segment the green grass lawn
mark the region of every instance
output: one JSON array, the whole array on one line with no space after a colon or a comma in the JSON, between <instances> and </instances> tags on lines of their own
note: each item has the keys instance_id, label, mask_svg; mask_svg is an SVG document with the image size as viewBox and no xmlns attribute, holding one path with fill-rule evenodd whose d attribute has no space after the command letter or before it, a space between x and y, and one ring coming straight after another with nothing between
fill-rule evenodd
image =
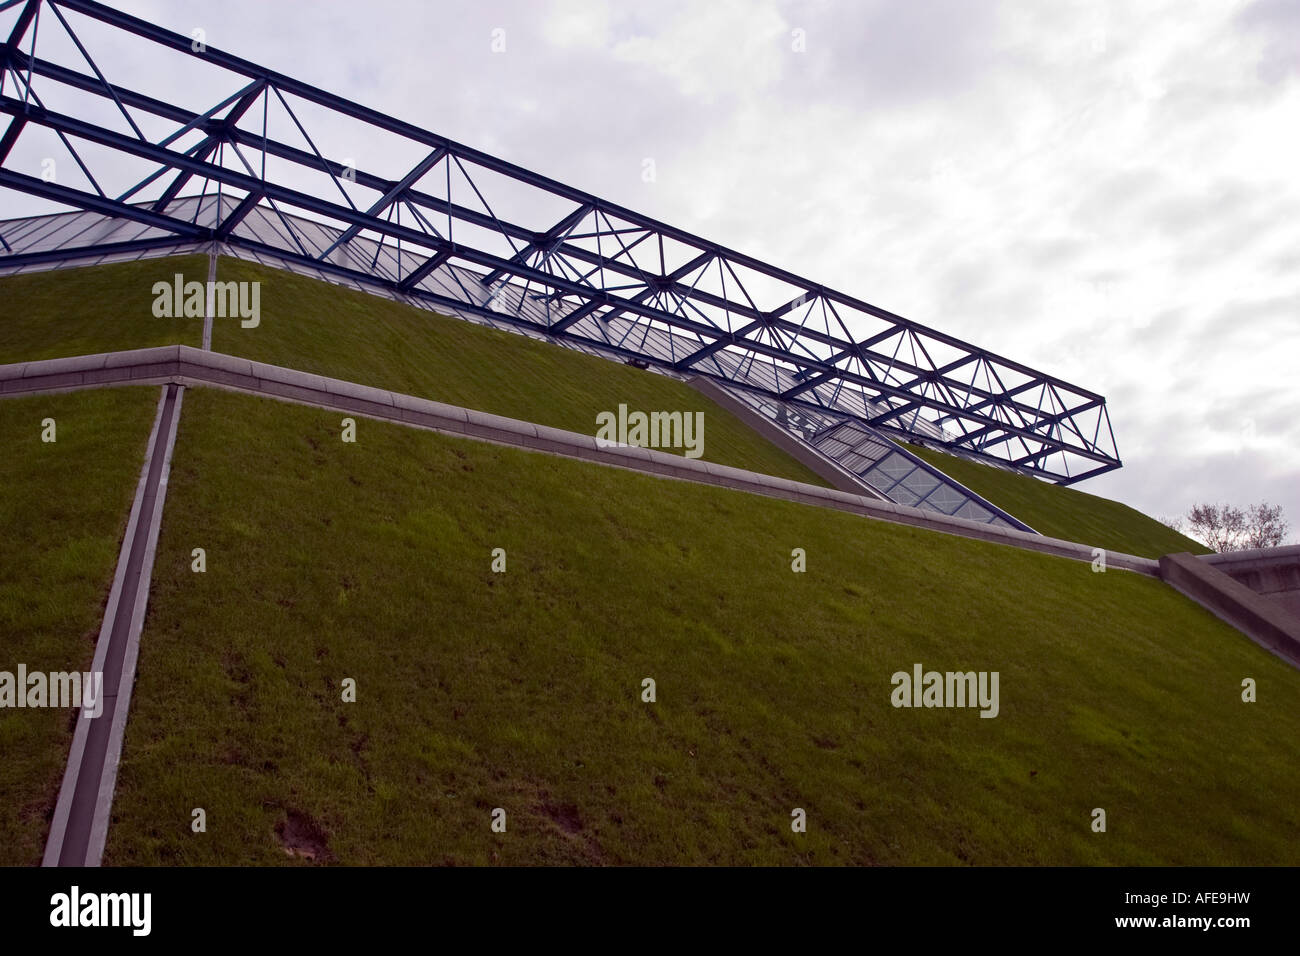
<instances>
[{"instance_id":1,"label":"green grass lawn","mask_svg":"<svg viewBox=\"0 0 1300 956\"><path fill-rule=\"evenodd\" d=\"M704 460L820 485L827 482L765 440L739 420L680 381L518 335L443 316L379 297L236 259L222 257L218 264L218 280L261 281L261 320L256 328L243 328L236 319L214 321L213 350L587 434L595 434L597 413L627 404L630 410L704 411Z\"/></svg>"},{"instance_id":2,"label":"green grass lawn","mask_svg":"<svg viewBox=\"0 0 1300 956\"><path fill-rule=\"evenodd\" d=\"M32 672L83 670L90 666L158 399L157 388L120 388L108 390L0 400L0 549L0 670L16 675L19 663ZM39 864L70 744L76 712L69 710L0 708L0 865ZM42 420L55 418L56 442L41 442Z\"/></svg>"},{"instance_id":3,"label":"green grass lawn","mask_svg":"<svg viewBox=\"0 0 1300 956\"><path fill-rule=\"evenodd\" d=\"M1157 580L840 513L363 420L356 445L340 442L337 414L199 388L185 398L106 859L110 864L303 864L284 845L334 863L1300 864L1300 675ZM891 675L919 661L928 669L1000 672L1000 716L982 720L974 709L893 709ZM1241 678L1258 681L1258 703L1240 701ZM807 573L791 573L791 550L807 549ZM791 832L791 809L807 810L807 833ZM490 571L492 548L507 550L507 572ZM192 548L206 548L207 572L191 571ZM206 810L207 833L191 833L192 809ZM1095 807L1107 810L1107 833L1089 829ZM507 810L507 832L490 832L495 807ZM639 699L645 677L657 681L657 702ZM356 680L357 702L341 701L343 679Z\"/></svg>"},{"instance_id":4,"label":"green grass lawn","mask_svg":"<svg viewBox=\"0 0 1300 956\"><path fill-rule=\"evenodd\" d=\"M70 269L63 269L0 277L0 364L174 344L201 345L203 319L161 318L153 316L153 284L158 281L172 282L176 272L183 272L187 278L206 282L208 257L201 254Z\"/></svg>"},{"instance_id":5,"label":"green grass lawn","mask_svg":"<svg viewBox=\"0 0 1300 956\"><path fill-rule=\"evenodd\" d=\"M1029 476L1011 472L907 443L908 449L964 485L1028 524L1042 534L1153 559L1173 552L1209 553L1209 549L1156 520L1124 504L1071 488L1048 483Z\"/></svg>"}]
</instances>

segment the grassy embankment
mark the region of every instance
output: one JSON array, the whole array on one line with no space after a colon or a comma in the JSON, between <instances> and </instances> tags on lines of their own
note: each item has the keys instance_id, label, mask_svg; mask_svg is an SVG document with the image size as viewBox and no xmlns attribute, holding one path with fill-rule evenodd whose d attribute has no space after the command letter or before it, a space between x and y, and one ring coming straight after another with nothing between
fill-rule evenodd
<instances>
[{"instance_id":1,"label":"grassy embankment","mask_svg":"<svg viewBox=\"0 0 1300 956\"><path fill-rule=\"evenodd\" d=\"M1153 579L789 503L365 421L355 444L341 443L334 414L202 389L186 397L108 850L111 864L286 863L312 857L352 864L509 863L1239 864L1300 862L1300 674ZM1000 714L987 720L972 709L893 709L891 675L919 662L928 669L1000 672ZM191 548L207 548L207 573L191 572ZM1259 703L1241 702L1242 678L1258 681ZM807 834L791 833L792 809L808 811ZM791 573L791 550L807 549L807 573ZM192 808L206 809L207 833L190 832ZM507 550L507 572L491 572L491 549ZM507 810L507 833L490 832L495 807ZM642 703L642 680L657 681L657 703ZM1095 807L1107 810L1107 832L1091 832ZM357 681L356 703L340 699L344 678Z\"/></svg>"}]
</instances>

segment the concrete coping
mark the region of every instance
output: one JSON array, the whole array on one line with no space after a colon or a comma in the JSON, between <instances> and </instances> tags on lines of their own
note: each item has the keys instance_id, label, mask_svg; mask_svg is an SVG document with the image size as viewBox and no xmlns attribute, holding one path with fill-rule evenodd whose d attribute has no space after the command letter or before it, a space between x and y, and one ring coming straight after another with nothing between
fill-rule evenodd
<instances>
[{"instance_id":1,"label":"concrete coping","mask_svg":"<svg viewBox=\"0 0 1300 956\"><path fill-rule=\"evenodd\" d=\"M184 346L171 345L111 353L107 353L103 365L106 368L160 364L178 361Z\"/></svg>"},{"instance_id":2,"label":"concrete coping","mask_svg":"<svg viewBox=\"0 0 1300 956\"><path fill-rule=\"evenodd\" d=\"M1265 548L1196 555L1199 559L1213 565L1250 565L1260 567L1278 564L1300 563L1300 545L1291 545L1272 548ZM1244 566L1242 569L1233 568L1233 570L1245 570Z\"/></svg>"}]
</instances>

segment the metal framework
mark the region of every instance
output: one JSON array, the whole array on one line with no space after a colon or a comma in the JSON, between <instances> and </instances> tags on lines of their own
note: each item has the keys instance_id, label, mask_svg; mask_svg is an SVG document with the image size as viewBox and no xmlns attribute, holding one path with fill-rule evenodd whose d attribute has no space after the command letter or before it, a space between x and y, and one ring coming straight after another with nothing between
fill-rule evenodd
<instances>
[{"instance_id":1,"label":"metal framework","mask_svg":"<svg viewBox=\"0 0 1300 956\"><path fill-rule=\"evenodd\" d=\"M1104 397L728 248L90 0L11 0L0 4L14 19L0 50L0 112L9 118L0 142L0 186L137 227L134 238L89 236L66 242L57 254L118 254L213 241L374 286L429 306L489 318L578 348L712 378L735 390L819 421L853 419L891 437L925 441L1063 484L1121 467ZM195 109L110 81L88 49L109 30L137 61L165 60L169 87L217 91L214 104ZM36 132L64 150L86 182L76 187L44 176L15 150ZM52 250L22 250L0 233L0 265L36 262L54 257ZM358 164L337 143L365 145L372 159ZM275 220L278 229L256 228L256 220ZM199 209L217 210L211 221L199 220ZM184 195L202 183L200 198Z\"/></svg>"}]
</instances>

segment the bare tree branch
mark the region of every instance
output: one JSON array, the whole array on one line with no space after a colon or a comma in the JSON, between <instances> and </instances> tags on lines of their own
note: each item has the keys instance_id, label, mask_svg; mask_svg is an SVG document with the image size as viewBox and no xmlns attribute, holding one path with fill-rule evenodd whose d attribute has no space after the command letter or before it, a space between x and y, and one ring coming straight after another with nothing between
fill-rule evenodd
<instances>
[{"instance_id":1,"label":"bare tree branch","mask_svg":"<svg viewBox=\"0 0 1300 956\"><path fill-rule=\"evenodd\" d=\"M1278 547L1283 541L1289 528L1281 507L1262 502L1244 510L1231 505L1194 504L1183 521L1165 523L1200 540L1216 552L1237 551L1258 548Z\"/></svg>"}]
</instances>

